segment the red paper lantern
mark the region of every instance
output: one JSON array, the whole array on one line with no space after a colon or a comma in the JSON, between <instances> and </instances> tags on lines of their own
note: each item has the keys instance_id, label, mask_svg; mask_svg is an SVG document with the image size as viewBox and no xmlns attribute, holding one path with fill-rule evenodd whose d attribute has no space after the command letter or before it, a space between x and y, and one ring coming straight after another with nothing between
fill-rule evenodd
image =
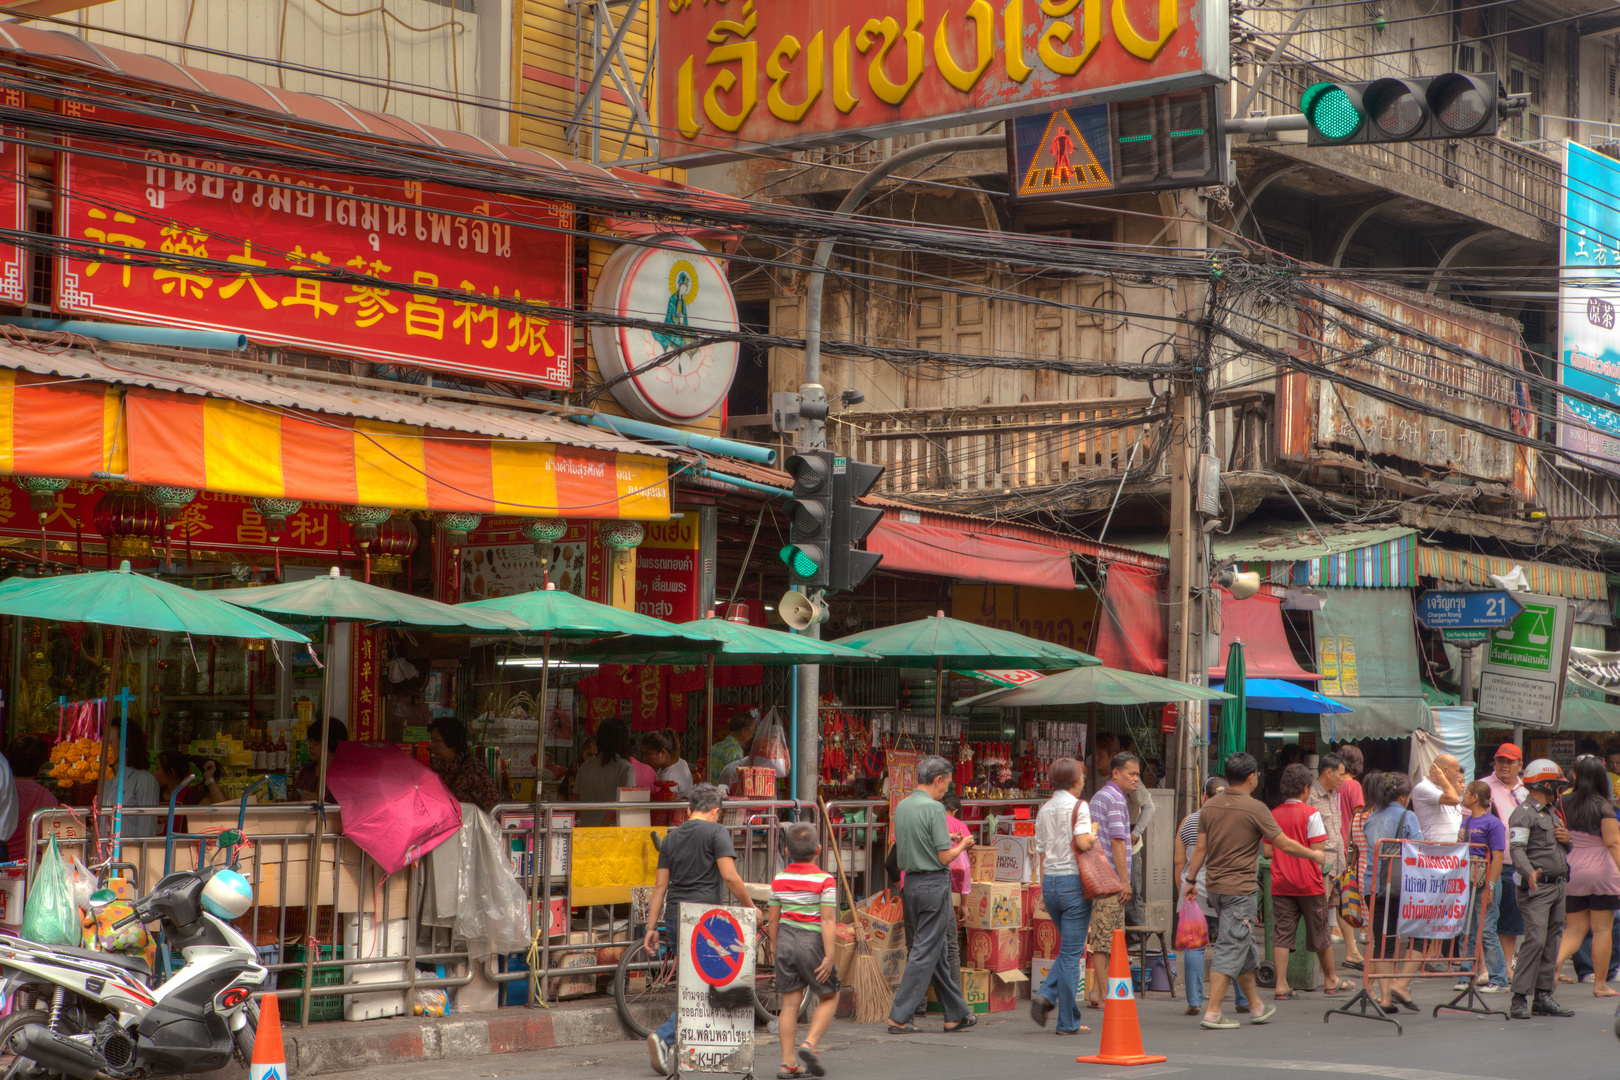
<instances>
[{"instance_id":1,"label":"red paper lantern","mask_svg":"<svg viewBox=\"0 0 1620 1080\"><path fill-rule=\"evenodd\" d=\"M152 542L163 537L163 529L160 512L142 493L120 492L107 492L98 500L91 516L96 529L107 541L110 556L116 558L145 558L152 556Z\"/></svg>"},{"instance_id":2,"label":"red paper lantern","mask_svg":"<svg viewBox=\"0 0 1620 1080\"><path fill-rule=\"evenodd\" d=\"M375 554L372 564L373 571L380 574L393 574L401 572L405 561L417 548L419 539L415 525L408 516L396 514L378 526L377 538L371 543L371 549Z\"/></svg>"}]
</instances>

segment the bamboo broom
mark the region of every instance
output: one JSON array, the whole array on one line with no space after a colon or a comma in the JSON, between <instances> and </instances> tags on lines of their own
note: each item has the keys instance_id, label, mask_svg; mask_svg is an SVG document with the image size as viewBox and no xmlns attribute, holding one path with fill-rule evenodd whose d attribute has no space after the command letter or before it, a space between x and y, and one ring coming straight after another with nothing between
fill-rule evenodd
<instances>
[{"instance_id":1,"label":"bamboo broom","mask_svg":"<svg viewBox=\"0 0 1620 1080\"><path fill-rule=\"evenodd\" d=\"M845 894L850 900L856 936L855 983L856 997L854 1022L858 1024L887 1023L894 1004L894 995L870 947L856 904L855 895L849 885L841 859L841 850L832 832L830 819L825 802L818 793L817 801L823 823L827 823L827 833L833 847L835 862Z\"/></svg>"}]
</instances>

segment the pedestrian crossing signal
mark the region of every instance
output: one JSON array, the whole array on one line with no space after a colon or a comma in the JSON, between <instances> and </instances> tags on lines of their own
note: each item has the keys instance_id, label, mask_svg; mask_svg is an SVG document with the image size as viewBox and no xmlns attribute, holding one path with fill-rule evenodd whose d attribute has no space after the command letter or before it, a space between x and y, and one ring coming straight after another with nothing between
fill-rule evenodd
<instances>
[{"instance_id":1,"label":"pedestrian crossing signal","mask_svg":"<svg viewBox=\"0 0 1620 1080\"><path fill-rule=\"evenodd\" d=\"M1113 187L1112 178L1066 109L1052 113L1035 156L1023 174L1019 196L1047 196L1097 189L1107 190Z\"/></svg>"}]
</instances>

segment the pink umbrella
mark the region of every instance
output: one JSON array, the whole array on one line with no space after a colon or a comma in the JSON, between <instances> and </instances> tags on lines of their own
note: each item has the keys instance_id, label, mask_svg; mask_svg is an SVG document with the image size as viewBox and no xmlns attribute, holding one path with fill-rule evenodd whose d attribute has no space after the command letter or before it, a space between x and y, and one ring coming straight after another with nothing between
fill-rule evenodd
<instances>
[{"instance_id":1,"label":"pink umbrella","mask_svg":"<svg viewBox=\"0 0 1620 1080\"><path fill-rule=\"evenodd\" d=\"M391 874L412 863L454 834L462 824L461 806L438 775L411 756L394 747L340 742L327 773L327 785L343 813L343 833Z\"/></svg>"}]
</instances>

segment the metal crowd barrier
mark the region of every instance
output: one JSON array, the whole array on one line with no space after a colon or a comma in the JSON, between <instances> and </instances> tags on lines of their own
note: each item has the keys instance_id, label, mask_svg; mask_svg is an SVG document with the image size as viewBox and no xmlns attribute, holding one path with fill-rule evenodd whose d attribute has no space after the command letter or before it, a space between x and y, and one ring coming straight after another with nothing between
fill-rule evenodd
<instances>
[{"instance_id":1,"label":"metal crowd barrier","mask_svg":"<svg viewBox=\"0 0 1620 1080\"><path fill-rule=\"evenodd\" d=\"M251 846L243 852L241 868L259 901L237 925L260 948L261 961L276 976L302 978L302 986L280 986L273 992L284 1001L296 1000L301 1024L315 1020L313 998L400 993L404 1015L411 1015L417 989L466 987L475 977L466 947L423 946L419 916L427 871L421 862L391 878L343 834L323 830L321 852L310 851L316 809L310 804L251 804L245 808L244 831ZM614 974L618 963L596 963L597 950L630 945L647 916L624 904L575 906L571 873L558 873L549 854L585 812L650 812L684 820L685 803L612 803L548 803L534 822L532 803L503 803L492 809L526 897L530 892L530 872L538 873L539 903L530 905L527 969L494 954L484 958L482 974L503 998L506 983L529 980L528 1005L555 1000L561 981ZM882 864L888 845L888 824L872 821L887 800L840 800L828 807L839 821L822 822L816 806L792 800L727 800L720 822L732 833L739 874L750 884L768 884L784 863L781 827L786 821L811 821L820 825L823 867L836 872L835 844L857 899L887 886ZM133 874L137 890L145 894L169 867L184 871L222 858L215 837L238 823L238 804L184 807L185 832L166 833L167 808L126 807L118 870ZM30 819L25 863L30 884L49 839L98 870L97 855L85 852L88 811L64 807L38 811ZM337 956L346 917L355 918L356 943L365 944L367 915L377 956ZM560 898L567 905L566 932L585 936L583 941L552 940L549 904ZM403 979L350 983L349 977L379 965L405 969ZM1038 804L1039 800L965 800L963 804L997 812ZM319 894L332 902L305 910L310 873L319 872ZM405 919L403 955L389 948L389 925ZM317 986L317 971L342 970L343 982ZM418 963L444 968L445 975L421 972ZM320 911L332 909L331 926L320 926ZM303 912L304 926L289 920L289 909ZM288 950L301 947L302 958L289 961ZM327 805L324 814L340 814L338 806ZM846 820L860 810L864 821Z\"/></svg>"}]
</instances>

